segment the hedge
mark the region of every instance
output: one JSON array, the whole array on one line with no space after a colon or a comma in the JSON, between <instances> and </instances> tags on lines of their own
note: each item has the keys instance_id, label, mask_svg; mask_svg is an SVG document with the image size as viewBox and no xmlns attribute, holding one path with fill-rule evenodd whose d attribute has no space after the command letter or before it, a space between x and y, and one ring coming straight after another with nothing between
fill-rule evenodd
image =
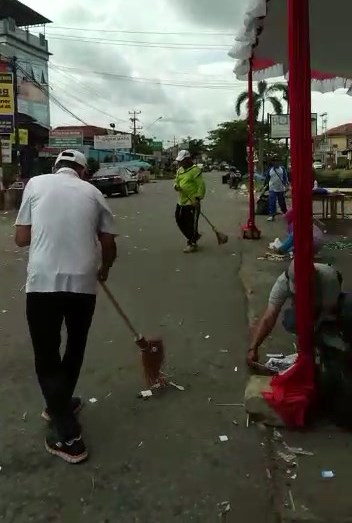
<instances>
[{"instance_id":1,"label":"hedge","mask_svg":"<svg viewBox=\"0 0 352 523\"><path fill-rule=\"evenodd\" d=\"M320 187L325 187L329 188L333 187L335 188L352 187L352 170L315 170L314 177L317 181Z\"/></svg>"}]
</instances>

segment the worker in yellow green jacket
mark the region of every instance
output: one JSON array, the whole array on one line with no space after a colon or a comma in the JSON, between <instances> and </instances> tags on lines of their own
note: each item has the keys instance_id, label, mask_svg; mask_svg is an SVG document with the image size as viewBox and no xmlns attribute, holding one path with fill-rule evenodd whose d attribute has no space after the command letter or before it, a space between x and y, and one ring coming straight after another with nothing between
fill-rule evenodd
<instances>
[{"instance_id":1,"label":"worker in yellow green jacket","mask_svg":"<svg viewBox=\"0 0 352 523\"><path fill-rule=\"evenodd\" d=\"M201 206L201 201L204 197L206 192L206 188L201 169L193 163L190 152L186 150L181 150L176 159L179 165L174 186L175 190L179 192L179 198L175 214L176 222L180 230L187 240L187 245L183 252L188 253L194 253L197 249L197 243L200 239L200 235L198 231L198 224Z\"/></svg>"}]
</instances>

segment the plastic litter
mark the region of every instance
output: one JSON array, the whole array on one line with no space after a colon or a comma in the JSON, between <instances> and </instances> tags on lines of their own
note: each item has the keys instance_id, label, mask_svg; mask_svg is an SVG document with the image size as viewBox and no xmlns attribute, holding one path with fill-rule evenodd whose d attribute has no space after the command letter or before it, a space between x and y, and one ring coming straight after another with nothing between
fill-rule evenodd
<instances>
[{"instance_id":1,"label":"plastic litter","mask_svg":"<svg viewBox=\"0 0 352 523\"><path fill-rule=\"evenodd\" d=\"M179 390L180 391L185 391L185 387L178 385L173 382L169 381L168 383L173 387Z\"/></svg>"},{"instance_id":2,"label":"plastic litter","mask_svg":"<svg viewBox=\"0 0 352 523\"><path fill-rule=\"evenodd\" d=\"M217 504L219 511L219 517L227 513L231 510L231 507L230 502L226 501L224 501L222 502Z\"/></svg>"},{"instance_id":3,"label":"plastic litter","mask_svg":"<svg viewBox=\"0 0 352 523\"><path fill-rule=\"evenodd\" d=\"M282 243L279 238L276 238L273 242L269 243L269 249L273 250L275 249L279 250L282 244Z\"/></svg>"},{"instance_id":4,"label":"plastic litter","mask_svg":"<svg viewBox=\"0 0 352 523\"><path fill-rule=\"evenodd\" d=\"M314 453L309 451L307 451L302 448L289 447L289 450L296 455L309 456L314 456Z\"/></svg>"},{"instance_id":5,"label":"plastic litter","mask_svg":"<svg viewBox=\"0 0 352 523\"><path fill-rule=\"evenodd\" d=\"M323 470L321 473L321 477L324 479L331 479L335 477L335 473L331 470Z\"/></svg>"},{"instance_id":6,"label":"plastic litter","mask_svg":"<svg viewBox=\"0 0 352 523\"><path fill-rule=\"evenodd\" d=\"M229 436L224 435L220 435L219 438L220 442L227 442L229 438L227 437Z\"/></svg>"},{"instance_id":7,"label":"plastic litter","mask_svg":"<svg viewBox=\"0 0 352 523\"><path fill-rule=\"evenodd\" d=\"M204 339L209 339L210 337L210 335L206 335L205 334Z\"/></svg>"},{"instance_id":8,"label":"plastic litter","mask_svg":"<svg viewBox=\"0 0 352 523\"><path fill-rule=\"evenodd\" d=\"M266 368L273 372L282 372L287 370L288 369L296 362L298 356L296 353L287 356L283 358L270 358L266 364L265 365Z\"/></svg>"},{"instance_id":9,"label":"plastic litter","mask_svg":"<svg viewBox=\"0 0 352 523\"><path fill-rule=\"evenodd\" d=\"M93 397L89 399L89 402L92 404L96 404L94 403L98 402L98 399Z\"/></svg>"}]
</instances>

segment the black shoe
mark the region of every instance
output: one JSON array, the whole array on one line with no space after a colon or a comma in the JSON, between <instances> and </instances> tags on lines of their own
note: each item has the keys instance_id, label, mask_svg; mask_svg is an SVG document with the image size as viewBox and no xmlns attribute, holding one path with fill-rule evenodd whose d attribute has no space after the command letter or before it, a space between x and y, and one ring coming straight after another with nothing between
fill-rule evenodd
<instances>
[{"instance_id":1,"label":"black shoe","mask_svg":"<svg viewBox=\"0 0 352 523\"><path fill-rule=\"evenodd\" d=\"M68 463L73 464L77 464L84 461L88 458L88 453L86 449L85 445L81 436L72 440L68 442L63 442L59 440L59 438L54 435L51 435L46 437L45 443L45 447L48 453L59 457Z\"/></svg>"},{"instance_id":2,"label":"black shoe","mask_svg":"<svg viewBox=\"0 0 352 523\"><path fill-rule=\"evenodd\" d=\"M73 397L71 400L71 407L73 414L77 415L82 409L83 407L83 403L81 398L77 397ZM50 422L51 420L51 416L47 408L46 407L41 414L41 419L42 417L45 421Z\"/></svg>"}]
</instances>

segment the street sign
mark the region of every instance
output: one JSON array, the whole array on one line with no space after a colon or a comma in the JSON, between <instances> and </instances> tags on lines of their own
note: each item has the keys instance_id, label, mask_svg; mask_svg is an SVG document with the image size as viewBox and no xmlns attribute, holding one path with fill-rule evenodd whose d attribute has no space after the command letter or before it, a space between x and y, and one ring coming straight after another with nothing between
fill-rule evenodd
<instances>
[{"instance_id":1,"label":"street sign","mask_svg":"<svg viewBox=\"0 0 352 523\"><path fill-rule=\"evenodd\" d=\"M285 139L290 138L290 118L289 114L275 115L271 114L270 117L270 135L272 139ZM311 116L312 128L312 137L317 136L317 114L313 112Z\"/></svg>"},{"instance_id":2,"label":"street sign","mask_svg":"<svg viewBox=\"0 0 352 523\"><path fill-rule=\"evenodd\" d=\"M0 114L7 115L14 115L14 102L13 79L13 73L0 73Z\"/></svg>"},{"instance_id":3,"label":"street sign","mask_svg":"<svg viewBox=\"0 0 352 523\"><path fill-rule=\"evenodd\" d=\"M14 116L12 115L4 115L0 114L0 135L6 135L11 134L14 128Z\"/></svg>"},{"instance_id":4,"label":"street sign","mask_svg":"<svg viewBox=\"0 0 352 523\"><path fill-rule=\"evenodd\" d=\"M82 146L83 142L83 135L81 132L65 130L60 130L56 131L51 131L49 135L49 146L53 148L64 149L73 149Z\"/></svg>"},{"instance_id":5,"label":"street sign","mask_svg":"<svg viewBox=\"0 0 352 523\"><path fill-rule=\"evenodd\" d=\"M94 149L103 150L111 150L128 149L132 149L132 141L131 134L117 134L113 135L94 136Z\"/></svg>"},{"instance_id":6,"label":"street sign","mask_svg":"<svg viewBox=\"0 0 352 523\"><path fill-rule=\"evenodd\" d=\"M10 139L6 139L2 138L0 139L1 147L1 156L2 164L11 164L12 162L12 145Z\"/></svg>"}]
</instances>

